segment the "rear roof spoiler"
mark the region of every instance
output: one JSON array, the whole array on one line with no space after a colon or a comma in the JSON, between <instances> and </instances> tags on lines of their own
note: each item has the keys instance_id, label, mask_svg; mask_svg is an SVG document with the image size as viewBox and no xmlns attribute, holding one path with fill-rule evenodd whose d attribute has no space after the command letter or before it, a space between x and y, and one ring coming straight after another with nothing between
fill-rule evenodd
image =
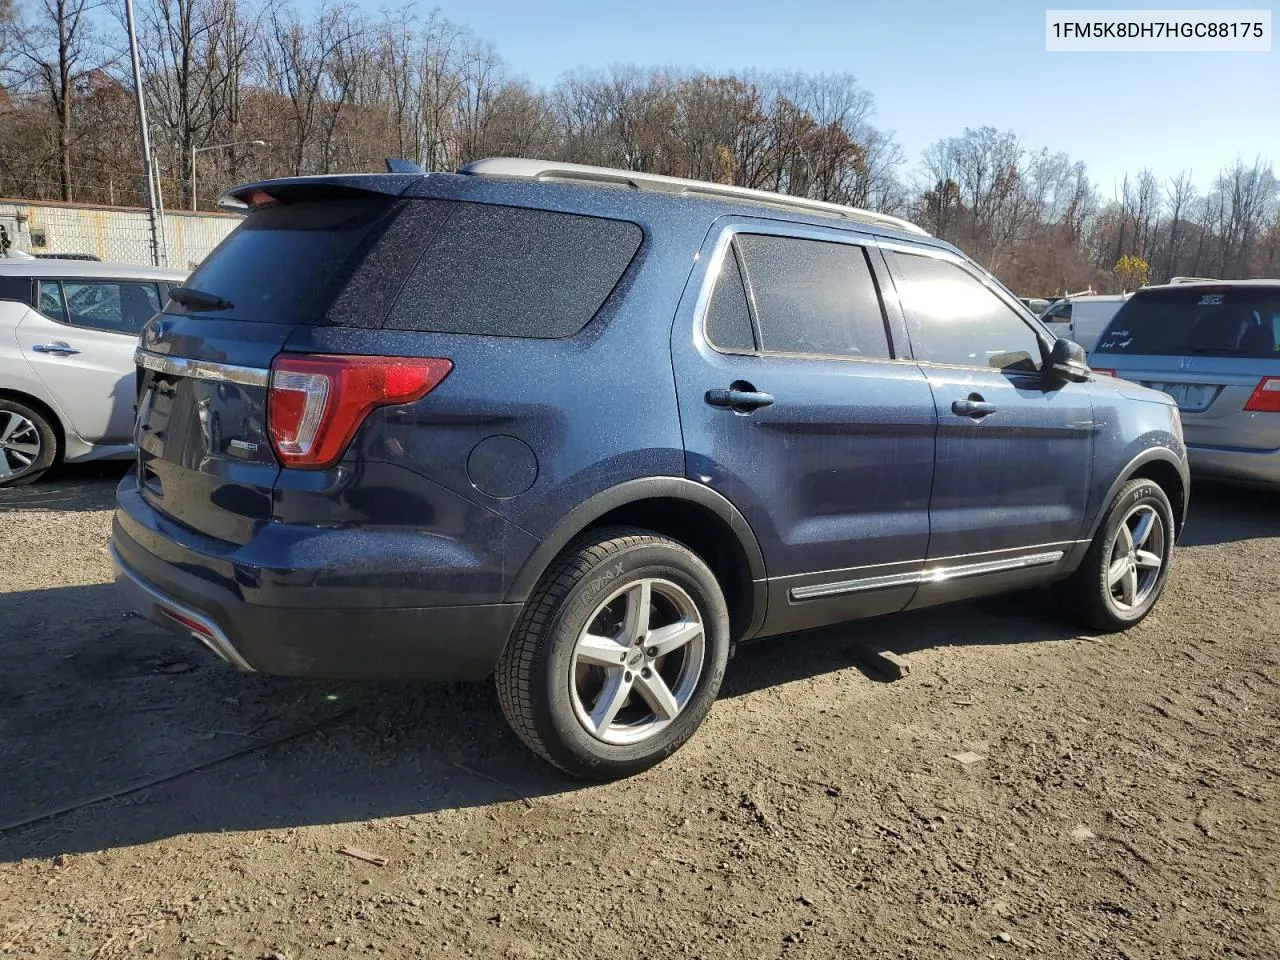
<instances>
[{"instance_id":1,"label":"rear roof spoiler","mask_svg":"<svg viewBox=\"0 0 1280 960\"><path fill-rule=\"evenodd\" d=\"M352 197L376 195L399 196L410 186L421 181L424 175L420 173L384 173L380 174L349 174L280 178L239 185L228 191L225 197L251 208L272 201L286 204L297 200L324 197Z\"/></svg>"}]
</instances>

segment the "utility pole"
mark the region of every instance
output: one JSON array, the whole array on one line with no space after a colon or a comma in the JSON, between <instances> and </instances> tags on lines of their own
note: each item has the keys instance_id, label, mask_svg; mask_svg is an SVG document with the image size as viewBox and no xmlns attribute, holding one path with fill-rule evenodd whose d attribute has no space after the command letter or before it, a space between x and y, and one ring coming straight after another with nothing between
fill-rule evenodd
<instances>
[{"instance_id":1,"label":"utility pole","mask_svg":"<svg viewBox=\"0 0 1280 960\"><path fill-rule=\"evenodd\" d=\"M146 111L132 0L124 0L136 94L138 116L140 128L143 171L147 192L153 265L162 267L155 184L152 172L152 157Z\"/></svg>"}]
</instances>

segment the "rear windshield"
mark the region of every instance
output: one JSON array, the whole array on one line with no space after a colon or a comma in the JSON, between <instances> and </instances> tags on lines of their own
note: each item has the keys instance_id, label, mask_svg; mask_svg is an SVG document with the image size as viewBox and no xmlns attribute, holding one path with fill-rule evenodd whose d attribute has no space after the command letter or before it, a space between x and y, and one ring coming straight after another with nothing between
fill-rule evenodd
<instances>
[{"instance_id":1,"label":"rear windshield","mask_svg":"<svg viewBox=\"0 0 1280 960\"><path fill-rule=\"evenodd\" d=\"M1225 288L1186 287L1181 289L1155 290L1134 294L1115 316L1099 340L1094 352L1106 354L1187 356L1204 355L1251 358L1276 358L1280 335L1280 288L1229 287Z\"/></svg>"},{"instance_id":2,"label":"rear windshield","mask_svg":"<svg viewBox=\"0 0 1280 960\"><path fill-rule=\"evenodd\" d=\"M229 302L231 306L208 314L223 319L289 324L318 322L349 275L354 256L374 232L380 233L396 207L394 199L376 198L312 200L260 208L256 210L211 253L183 285ZM189 312L181 305L170 300L166 312ZM192 304L190 312L202 312L200 306Z\"/></svg>"},{"instance_id":3,"label":"rear windshield","mask_svg":"<svg viewBox=\"0 0 1280 960\"><path fill-rule=\"evenodd\" d=\"M256 210L214 251L184 285L233 305L220 311L192 303L190 310L228 319L539 338L560 338L579 332L601 307L638 251L644 234L635 223L543 210L452 201L379 199L318 199ZM170 302L169 312L185 312L181 305Z\"/></svg>"}]
</instances>

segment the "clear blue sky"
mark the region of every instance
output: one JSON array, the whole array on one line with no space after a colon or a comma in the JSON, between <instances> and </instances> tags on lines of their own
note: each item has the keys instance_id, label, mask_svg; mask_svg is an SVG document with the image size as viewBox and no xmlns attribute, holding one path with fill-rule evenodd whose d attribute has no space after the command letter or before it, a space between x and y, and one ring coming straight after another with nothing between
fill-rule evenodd
<instances>
[{"instance_id":1,"label":"clear blue sky","mask_svg":"<svg viewBox=\"0 0 1280 960\"><path fill-rule=\"evenodd\" d=\"M1044 50L1045 8L1215 8L1211 0L1110 3L1098 0L1036 2L1003 0L637 0L439 0L441 12L494 43L512 73L547 86L568 69L630 63L716 70L747 68L850 72L875 96L877 125L895 132L914 170L922 148L936 139L984 124L1015 131L1030 146L1062 150L1083 161L1106 196L1119 176L1148 166L1161 176L1192 168L1201 187L1238 152L1250 161L1259 152L1280 166L1280 43L1269 53L1048 53ZM1237 0L1217 8L1262 8L1272 0ZM1280 30L1280 8L1273 8L1273 29Z\"/></svg>"}]
</instances>

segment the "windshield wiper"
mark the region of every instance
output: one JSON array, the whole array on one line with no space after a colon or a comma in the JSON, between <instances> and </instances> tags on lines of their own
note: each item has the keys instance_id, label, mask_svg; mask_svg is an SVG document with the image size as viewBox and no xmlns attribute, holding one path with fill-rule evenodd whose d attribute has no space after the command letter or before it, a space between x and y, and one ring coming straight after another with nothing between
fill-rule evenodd
<instances>
[{"instance_id":1,"label":"windshield wiper","mask_svg":"<svg viewBox=\"0 0 1280 960\"><path fill-rule=\"evenodd\" d=\"M185 306L210 310L227 310L234 307L232 303L216 295L208 293L192 287L177 286L169 288L169 297L175 301Z\"/></svg>"}]
</instances>

